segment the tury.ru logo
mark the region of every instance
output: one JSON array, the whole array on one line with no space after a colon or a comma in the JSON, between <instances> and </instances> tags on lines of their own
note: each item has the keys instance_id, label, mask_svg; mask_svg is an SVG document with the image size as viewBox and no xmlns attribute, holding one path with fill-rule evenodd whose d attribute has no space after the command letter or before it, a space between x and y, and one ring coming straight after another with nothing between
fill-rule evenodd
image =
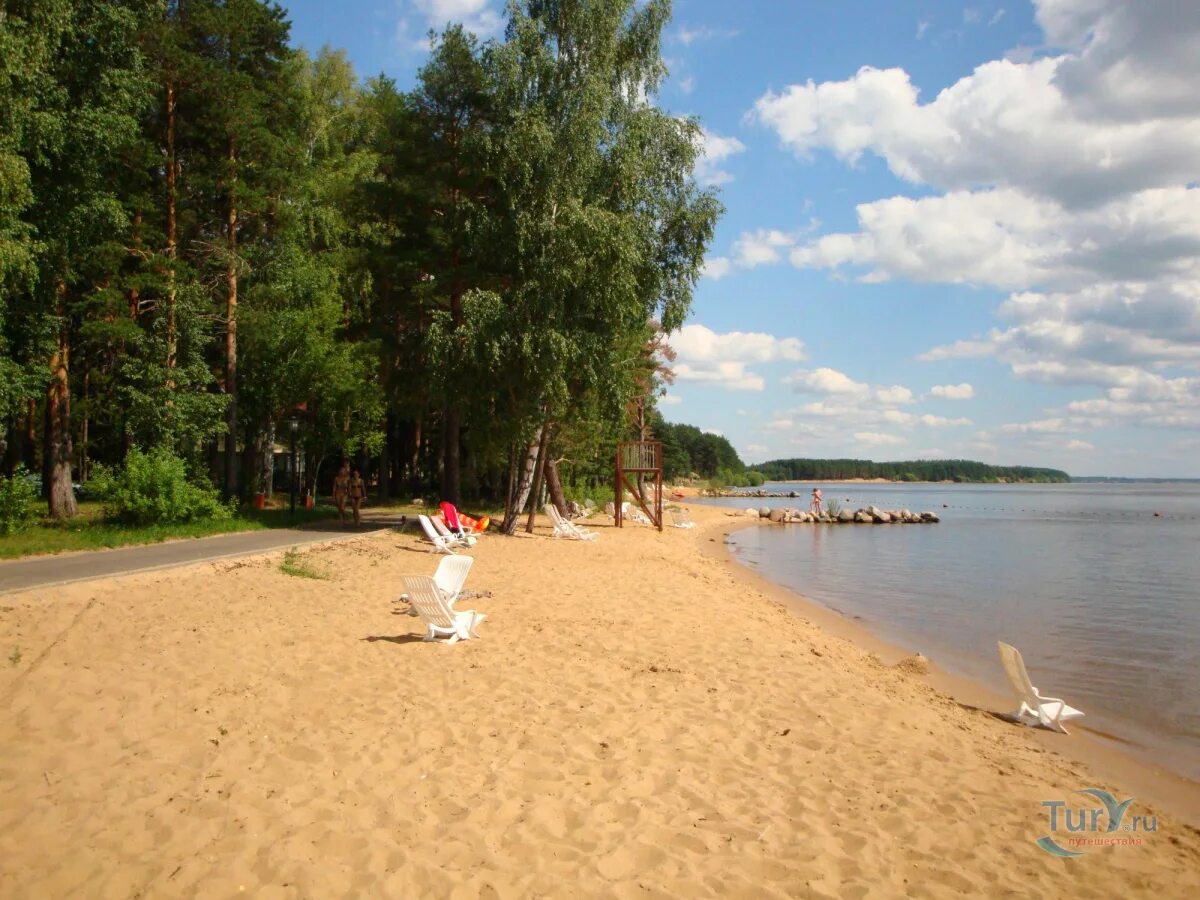
<instances>
[{"instance_id":1,"label":"tury.ru logo","mask_svg":"<svg viewBox=\"0 0 1200 900\"><path fill-rule=\"evenodd\" d=\"M1063 800L1043 801L1042 806L1048 809L1049 830L1051 834L1037 839L1036 844L1047 852L1059 857L1070 858L1084 855L1089 848L1120 845L1139 845L1143 843L1143 834L1157 831L1157 817L1148 815L1127 815L1134 798L1119 801L1113 794L1098 788L1089 788L1074 792L1093 797L1100 801L1101 807L1071 809Z\"/></svg>"}]
</instances>

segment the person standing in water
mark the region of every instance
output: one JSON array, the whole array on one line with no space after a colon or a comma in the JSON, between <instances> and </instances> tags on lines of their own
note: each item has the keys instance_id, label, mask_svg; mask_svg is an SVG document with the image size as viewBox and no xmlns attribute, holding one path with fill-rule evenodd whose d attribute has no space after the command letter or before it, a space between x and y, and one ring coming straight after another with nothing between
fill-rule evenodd
<instances>
[{"instance_id":1,"label":"person standing in water","mask_svg":"<svg viewBox=\"0 0 1200 900\"><path fill-rule=\"evenodd\" d=\"M810 505L810 512L816 515L820 515L822 511L822 496L820 488L814 488L812 492L812 499Z\"/></svg>"},{"instance_id":2,"label":"person standing in water","mask_svg":"<svg viewBox=\"0 0 1200 900\"><path fill-rule=\"evenodd\" d=\"M352 506L354 521L356 525L360 525L360 515L361 505L366 495L366 485L358 470L354 470L349 480L349 494Z\"/></svg>"},{"instance_id":3,"label":"person standing in water","mask_svg":"<svg viewBox=\"0 0 1200 900\"><path fill-rule=\"evenodd\" d=\"M343 463L335 477L333 485L333 498L339 514L339 521L344 523L346 501L350 494L350 485L351 477L348 463Z\"/></svg>"}]
</instances>

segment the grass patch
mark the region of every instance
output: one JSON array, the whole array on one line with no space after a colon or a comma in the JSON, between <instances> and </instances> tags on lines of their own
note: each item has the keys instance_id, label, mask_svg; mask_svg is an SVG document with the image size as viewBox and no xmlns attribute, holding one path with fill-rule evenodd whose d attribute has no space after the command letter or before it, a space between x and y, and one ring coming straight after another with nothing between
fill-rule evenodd
<instances>
[{"instance_id":1,"label":"grass patch","mask_svg":"<svg viewBox=\"0 0 1200 900\"><path fill-rule=\"evenodd\" d=\"M336 519L336 510L329 506L318 506L312 510L298 509L292 518L287 509L243 510L232 518L171 525L130 526L107 523L102 518L100 504L96 502L80 503L80 515L68 521L56 521L46 517L22 533L0 537L0 560L63 552L104 549L161 542L174 539L203 537L221 534L291 527L308 523Z\"/></svg>"},{"instance_id":2,"label":"grass patch","mask_svg":"<svg viewBox=\"0 0 1200 900\"><path fill-rule=\"evenodd\" d=\"M312 567L294 548L286 552L279 567L280 571L287 575L297 577L319 580L326 580L330 576Z\"/></svg>"}]
</instances>

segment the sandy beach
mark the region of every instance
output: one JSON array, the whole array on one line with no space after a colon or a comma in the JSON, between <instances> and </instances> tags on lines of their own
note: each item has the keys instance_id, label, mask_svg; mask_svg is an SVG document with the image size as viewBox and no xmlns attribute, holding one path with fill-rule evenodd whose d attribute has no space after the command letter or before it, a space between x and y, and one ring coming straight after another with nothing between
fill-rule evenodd
<instances>
[{"instance_id":1,"label":"sandy beach","mask_svg":"<svg viewBox=\"0 0 1200 900\"><path fill-rule=\"evenodd\" d=\"M997 720L1012 701L955 702L934 679L909 670L817 614L798 614L784 595L724 558L722 533L745 524L720 509L691 506L697 529L612 528L599 516L595 543L554 541L544 520L535 536L481 539L468 587L492 595L459 603L489 614L480 639L451 646L423 643L421 622L404 614L399 575L432 573L437 561L412 532L377 534L302 551L302 560L330 577L317 581L282 574L277 553L0 597L0 897L667 897L1200 897L1200 835L1186 799L1168 811L1141 797L1172 789L1119 755L1087 759L1074 742ZM1046 801L1065 801L1072 810L1097 805L1073 792L1094 786L1136 798L1129 812L1157 818L1140 844L1089 848L1081 859L1057 859L1034 845L1048 831Z\"/></svg>"}]
</instances>

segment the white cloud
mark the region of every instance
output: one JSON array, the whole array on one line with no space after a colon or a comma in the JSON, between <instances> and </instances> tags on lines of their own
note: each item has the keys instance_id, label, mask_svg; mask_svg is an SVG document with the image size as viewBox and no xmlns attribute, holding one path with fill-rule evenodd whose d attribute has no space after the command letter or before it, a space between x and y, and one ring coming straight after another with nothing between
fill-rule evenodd
<instances>
[{"instance_id":1,"label":"white cloud","mask_svg":"<svg viewBox=\"0 0 1200 900\"><path fill-rule=\"evenodd\" d=\"M1069 57L1051 57L1020 63L1009 60L990 61L943 91L930 103L920 104L919 93L904 70L863 68L847 81L792 85L780 93L768 92L756 102L752 116L775 131L783 144L802 157L824 148L853 165L865 151L880 155L898 178L944 190L1009 188L1071 206L1086 206L1138 190L1182 184L1196 178L1200 145L1200 118L1147 117L1137 121L1114 121L1085 107L1062 92L1056 76ZM1198 67L1193 60L1186 69L1195 75Z\"/></svg>"},{"instance_id":2,"label":"white cloud","mask_svg":"<svg viewBox=\"0 0 1200 900\"><path fill-rule=\"evenodd\" d=\"M765 455L770 450L767 446L753 443L745 445L742 449L743 453L750 457L760 457Z\"/></svg>"},{"instance_id":3,"label":"white cloud","mask_svg":"<svg viewBox=\"0 0 1200 900\"><path fill-rule=\"evenodd\" d=\"M671 394L667 394L658 398L657 402L659 406L678 405L683 402L681 397Z\"/></svg>"},{"instance_id":4,"label":"white cloud","mask_svg":"<svg viewBox=\"0 0 1200 900\"><path fill-rule=\"evenodd\" d=\"M932 23L928 20L920 20L917 25L915 37L918 40L922 40Z\"/></svg>"},{"instance_id":5,"label":"white cloud","mask_svg":"<svg viewBox=\"0 0 1200 900\"><path fill-rule=\"evenodd\" d=\"M855 381L845 374L834 369L822 367L811 371L800 370L784 378L782 383L795 386L797 391L834 395L868 396L870 390L868 385Z\"/></svg>"},{"instance_id":6,"label":"white cloud","mask_svg":"<svg viewBox=\"0 0 1200 900\"><path fill-rule=\"evenodd\" d=\"M715 280L719 280L729 274L732 270L732 262L729 258L720 256L706 258L701 271L701 276Z\"/></svg>"},{"instance_id":7,"label":"white cloud","mask_svg":"<svg viewBox=\"0 0 1200 900\"><path fill-rule=\"evenodd\" d=\"M490 0L411 0L412 7L423 15L429 28L440 31L449 23L462 23L466 29L482 37L489 37L497 34L502 30L504 19L498 4Z\"/></svg>"},{"instance_id":8,"label":"white cloud","mask_svg":"<svg viewBox=\"0 0 1200 900\"><path fill-rule=\"evenodd\" d=\"M719 436L723 437L724 433L720 430L708 428L701 429L702 433L711 435L715 436Z\"/></svg>"},{"instance_id":9,"label":"white cloud","mask_svg":"<svg viewBox=\"0 0 1200 900\"><path fill-rule=\"evenodd\" d=\"M933 387L930 392L931 396L944 399L963 400L972 399L975 395L974 388L968 382L955 385L938 385Z\"/></svg>"},{"instance_id":10,"label":"white cloud","mask_svg":"<svg viewBox=\"0 0 1200 900\"><path fill-rule=\"evenodd\" d=\"M745 232L734 242L732 250L735 264L741 268L753 268L760 265L778 262L782 259L781 251L794 246L798 239L797 235L773 229L760 229L754 232Z\"/></svg>"},{"instance_id":11,"label":"white cloud","mask_svg":"<svg viewBox=\"0 0 1200 900\"><path fill-rule=\"evenodd\" d=\"M668 342L677 355L674 371L677 380L710 383L732 390L763 391L766 381L759 375L749 370L747 365L787 361L802 361L805 357L803 342L796 338L778 338L770 334L754 332L738 332L718 333L700 324L690 324L683 327L668 337Z\"/></svg>"},{"instance_id":12,"label":"white cloud","mask_svg":"<svg viewBox=\"0 0 1200 900\"><path fill-rule=\"evenodd\" d=\"M854 437L859 443L875 446L892 445L896 445L904 443L904 438L891 434L876 432L855 432Z\"/></svg>"},{"instance_id":13,"label":"white cloud","mask_svg":"<svg viewBox=\"0 0 1200 900\"><path fill-rule=\"evenodd\" d=\"M681 26L675 35L676 40L687 46L699 41L718 39L725 39L735 37L740 33L736 29L722 29L709 26Z\"/></svg>"},{"instance_id":14,"label":"white cloud","mask_svg":"<svg viewBox=\"0 0 1200 900\"><path fill-rule=\"evenodd\" d=\"M988 22L988 26L991 27L997 25L1004 17L1006 13L1005 8L1001 7L996 10Z\"/></svg>"},{"instance_id":15,"label":"white cloud","mask_svg":"<svg viewBox=\"0 0 1200 900\"><path fill-rule=\"evenodd\" d=\"M874 393L876 398L880 403L892 405L909 404L916 401L911 390L906 387L899 385L894 385L887 388L877 388Z\"/></svg>"},{"instance_id":16,"label":"white cloud","mask_svg":"<svg viewBox=\"0 0 1200 900\"><path fill-rule=\"evenodd\" d=\"M1046 384L1090 386L1097 392L1046 414L1072 428L1097 427L1096 422L1169 428L1200 429L1200 169L1200 4L1131 3L1126 0L1033 0L1046 45L1018 48L1008 58L986 62L933 96L923 98L905 70L863 68L844 80L796 84L762 95L750 115L802 159L826 151L853 167L865 153L876 155L899 178L926 189L920 197L888 197L859 205L857 228L798 241L786 254L795 266L853 273L862 280L963 284L1011 292L998 311L1002 323L988 332L932 349L920 357L928 361L986 356L1007 365L1017 378ZM1037 436L1043 432L1010 430L996 434ZM987 24L1000 22L1004 8L997 8Z\"/></svg>"},{"instance_id":17,"label":"white cloud","mask_svg":"<svg viewBox=\"0 0 1200 900\"><path fill-rule=\"evenodd\" d=\"M700 184L708 186L721 185L733 180L733 175L721 167L721 164L733 156L746 151L745 145L735 137L725 137L702 128L699 139L701 143L701 154L695 168L695 177Z\"/></svg>"},{"instance_id":18,"label":"white cloud","mask_svg":"<svg viewBox=\"0 0 1200 900\"><path fill-rule=\"evenodd\" d=\"M960 427L972 425L972 420L963 417L953 418L949 418L928 414L923 414L916 419L919 423L928 427Z\"/></svg>"},{"instance_id":19,"label":"white cloud","mask_svg":"<svg viewBox=\"0 0 1200 900\"><path fill-rule=\"evenodd\" d=\"M1087 452L1095 450L1095 446L1088 442L1076 439L1068 441L1064 446L1064 449L1075 452Z\"/></svg>"},{"instance_id":20,"label":"white cloud","mask_svg":"<svg viewBox=\"0 0 1200 900\"><path fill-rule=\"evenodd\" d=\"M686 95L690 95L693 91L695 87L695 80L694 76L688 76L680 79L677 83L680 90Z\"/></svg>"}]
</instances>

